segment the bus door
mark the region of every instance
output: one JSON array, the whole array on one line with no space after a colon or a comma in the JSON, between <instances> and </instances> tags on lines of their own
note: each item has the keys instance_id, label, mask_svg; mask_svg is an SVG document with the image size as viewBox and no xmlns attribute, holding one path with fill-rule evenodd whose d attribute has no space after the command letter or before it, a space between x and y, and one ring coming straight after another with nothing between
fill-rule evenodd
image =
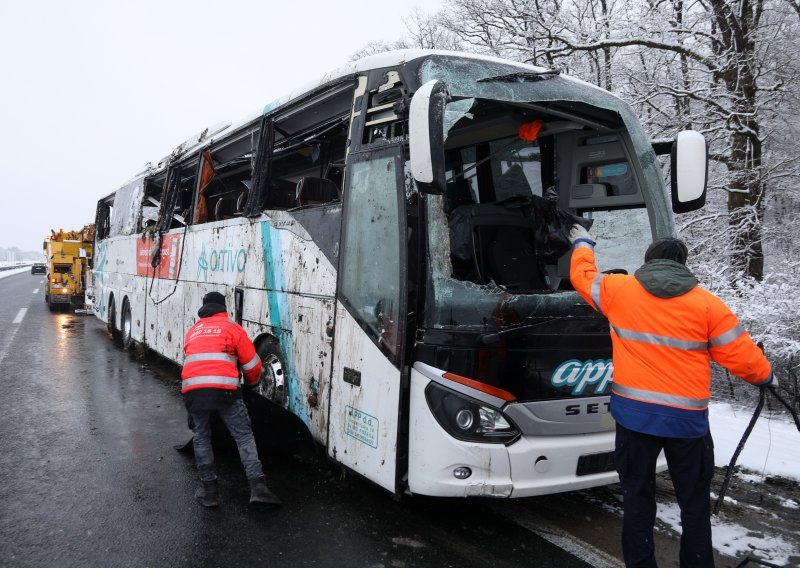
<instances>
[{"instance_id":1,"label":"bus door","mask_svg":"<svg viewBox=\"0 0 800 568\"><path fill-rule=\"evenodd\" d=\"M344 218L339 261L328 440L329 456L393 493L396 489L398 437L400 417L402 353L406 310L405 193L401 146L395 146L381 150L350 155L343 207Z\"/></svg>"}]
</instances>

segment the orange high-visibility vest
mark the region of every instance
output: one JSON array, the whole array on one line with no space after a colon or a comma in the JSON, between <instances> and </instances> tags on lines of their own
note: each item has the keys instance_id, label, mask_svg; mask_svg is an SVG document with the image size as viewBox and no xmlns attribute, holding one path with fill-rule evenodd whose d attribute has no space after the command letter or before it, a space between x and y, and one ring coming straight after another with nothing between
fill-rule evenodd
<instances>
[{"instance_id":1,"label":"orange high-visibility vest","mask_svg":"<svg viewBox=\"0 0 800 568\"><path fill-rule=\"evenodd\" d=\"M241 367L247 384L256 384L260 378L262 364L253 344L242 327L228 320L227 313L223 312L202 318L190 328L185 337L184 346L185 359L182 371L182 392L186 393L196 389L209 388L228 390L235 390L239 388L239 365Z\"/></svg>"},{"instance_id":2,"label":"orange high-visibility vest","mask_svg":"<svg viewBox=\"0 0 800 568\"><path fill-rule=\"evenodd\" d=\"M706 410L710 396L710 359L714 360L734 374L755 385L771 381L771 365L728 307L713 294L696 286L684 294L668 298L661 298L649 293L633 275L603 274L598 272L592 247L580 242L572 252L570 277L575 290L594 308L605 315L611 325L614 371L612 392L617 395L642 402L690 410Z\"/></svg>"}]
</instances>

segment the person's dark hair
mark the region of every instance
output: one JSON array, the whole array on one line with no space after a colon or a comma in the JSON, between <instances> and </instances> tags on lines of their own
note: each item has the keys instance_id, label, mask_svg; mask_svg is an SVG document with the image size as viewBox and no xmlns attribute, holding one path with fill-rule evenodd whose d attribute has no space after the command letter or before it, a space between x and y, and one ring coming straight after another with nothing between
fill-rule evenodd
<instances>
[{"instance_id":1,"label":"person's dark hair","mask_svg":"<svg viewBox=\"0 0 800 568\"><path fill-rule=\"evenodd\" d=\"M219 292L213 291L206 294L203 298L203 305L210 304L215 304L220 305L224 307L226 304L224 295Z\"/></svg>"},{"instance_id":2,"label":"person's dark hair","mask_svg":"<svg viewBox=\"0 0 800 568\"><path fill-rule=\"evenodd\" d=\"M661 259L671 260L685 265L688 255L688 250L685 244L680 239L667 237L655 240L647 249L645 255L645 262L649 262L650 260Z\"/></svg>"}]
</instances>

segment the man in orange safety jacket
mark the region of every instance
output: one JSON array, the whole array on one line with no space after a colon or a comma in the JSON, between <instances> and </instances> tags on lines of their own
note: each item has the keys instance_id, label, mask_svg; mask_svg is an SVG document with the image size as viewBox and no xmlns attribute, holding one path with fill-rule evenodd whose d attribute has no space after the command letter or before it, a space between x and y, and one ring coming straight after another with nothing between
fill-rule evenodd
<instances>
[{"instance_id":1,"label":"man in orange safety jacket","mask_svg":"<svg viewBox=\"0 0 800 568\"><path fill-rule=\"evenodd\" d=\"M575 290L610 321L614 370L610 406L616 425L615 462L623 493L623 552L626 566L655 566L653 531L656 513L655 490L655 469L658 455L663 448L681 512L682 530L679 565L697 567L713 566L710 519L710 487L714 465L713 443L708 424L708 404L710 396L711 358L748 382L756 386L778 385L768 361L726 305L714 295L698 286L695 277L685 265L689 251L681 240L670 238L657 239L646 251L645 264L632 275L599 273L595 263L593 238L581 225L574 225L569 237L573 244L570 277Z\"/></svg>"},{"instance_id":2,"label":"man in orange safety jacket","mask_svg":"<svg viewBox=\"0 0 800 568\"><path fill-rule=\"evenodd\" d=\"M202 505L212 508L219 505L211 437L211 415L217 413L237 444L241 461L250 484L250 502L276 506L281 502L268 490L252 431L249 416L242 400L240 389L239 366L243 371L245 386L254 387L260 379L262 364L254 346L241 326L228 320L225 298L220 292L210 292L203 297L203 305L198 312L200 319L187 332L184 343L185 362L182 371L182 392L193 432L193 448L201 483L195 495Z\"/></svg>"}]
</instances>

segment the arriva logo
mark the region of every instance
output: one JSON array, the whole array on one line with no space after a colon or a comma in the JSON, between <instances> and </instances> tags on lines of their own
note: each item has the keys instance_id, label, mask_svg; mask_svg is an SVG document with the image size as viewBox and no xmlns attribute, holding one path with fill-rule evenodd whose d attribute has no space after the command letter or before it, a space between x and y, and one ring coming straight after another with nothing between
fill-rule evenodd
<instances>
[{"instance_id":1,"label":"arriva logo","mask_svg":"<svg viewBox=\"0 0 800 568\"><path fill-rule=\"evenodd\" d=\"M231 249L211 249L210 255L207 256L205 243L203 243L197 266L197 280L207 281L209 272L235 272L244 273L247 257L244 247L237 250Z\"/></svg>"},{"instance_id":2,"label":"arriva logo","mask_svg":"<svg viewBox=\"0 0 800 568\"><path fill-rule=\"evenodd\" d=\"M613 379L613 361L601 359L584 361L573 359L562 363L555 370L551 378L551 384L555 387L572 387L572 396L582 395L587 388L592 385L597 385L594 389L594 394L603 394Z\"/></svg>"}]
</instances>

